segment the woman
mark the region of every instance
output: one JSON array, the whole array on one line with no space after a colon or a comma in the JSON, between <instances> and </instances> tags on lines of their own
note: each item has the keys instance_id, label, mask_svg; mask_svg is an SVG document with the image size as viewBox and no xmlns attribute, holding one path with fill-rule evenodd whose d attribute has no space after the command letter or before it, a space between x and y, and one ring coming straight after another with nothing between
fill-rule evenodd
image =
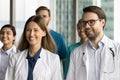
<instances>
[{"instance_id":1,"label":"woman","mask_svg":"<svg viewBox=\"0 0 120 80\"><path fill-rule=\"evenodd\" d=\"M15 39L16 35L16 31L14 26L10 25L5 25L1 28L0 33L0 39L3 44L2 48L0 48L0 80L4 80L6 71L8 64L9 59L15 52L16 54L16 48L14 44Z\"/></svg>"},{"instance_id":2,"label":"woman","mask_svg":"<svg viewBox=\"0 0 120 80\"><path fill-rule=\"evenodd\" d=\"M9 66L6 75L6 79L4 80L62 80L60 66L60 62L59 58L57 54L54 54L56 50L56 47L54 42L47 30L45 25L41 17L39 16L33 16L29 18L26 23L24 29L22 36L21 41L18 46L18 50L19 49L23 52L18 53L11 58Z\"/></svg>"}]
</instances>

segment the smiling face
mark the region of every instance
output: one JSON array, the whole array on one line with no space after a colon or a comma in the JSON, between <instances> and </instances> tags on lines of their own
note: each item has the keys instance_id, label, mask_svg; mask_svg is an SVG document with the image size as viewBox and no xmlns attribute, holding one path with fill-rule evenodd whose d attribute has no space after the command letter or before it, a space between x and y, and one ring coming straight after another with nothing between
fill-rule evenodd
<instances>
[{"instance_id":1,"label":"smiling face","mask_svg":"<svg viewBox=\"0 0 120 80\"><path fill-rule=\"evenodd\" d=\"M26 38L30 46L36 46L36 45L40 46L41 44L42 36L43 38L46 34L45 31L42 30L39 25L32 21L33 22L29 22L26 28L25 34L26 36Z\"/></svg>"},{"instance_id":2,"label":"smiling face","mask_svg":"<svg viewBox=\"0 0 120 80\"><path fill-rule=\"evenodd\" d=\"M89 36L89 39L97 39L95 38L99 37L103 35L103 27L105 24L105 20L104 19L100 19L100 21L96 13L90 12L86 12L85 14L84 12L82 19L83 17L83 22L85 30L85 32L88 38ZM94 24L92 24L93 22L92 23L90 22L92 25L88 24L89 21L92 21L90 20L95 21Z\"/></svg>"},{"instance_id":3,"label":"smiling face","mask_svg":"<svg viewBox=\"0 0 120 80\"><path fill-rule=\"evenodd\" d=\"M1 32L1 41L3 44L4 45L12 46L13 43L15 39L15 35L14 37L12 30L8 27L6 27L2 29Z\"/></svg>"}]
</instances>

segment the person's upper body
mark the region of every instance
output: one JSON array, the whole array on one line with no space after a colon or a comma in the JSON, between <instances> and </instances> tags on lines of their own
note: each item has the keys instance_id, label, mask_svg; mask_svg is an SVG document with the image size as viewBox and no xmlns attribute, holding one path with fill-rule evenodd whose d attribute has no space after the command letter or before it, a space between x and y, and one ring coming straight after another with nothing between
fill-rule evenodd
<instances>
[{"instance_id":1,"label":"person's upper body","mask_svg":"<svg viewBox=\"0 0 120 80\"><path fill-rule=\"evenodd\" d=\"M82 45L78 47L74 50L73 51L70 57L70 64L66 80L120 80L120 48L120 44L108 38L104 33L104 29L106 22L106 17L104 12L101 7L95 6L88 6L83 9L83 13L82 18L83 22L83 26L86 34L89 39L87 43L86 41L86 44L82 44Z\"/></svg>"},{"instance_id":2,"label":"person's upper body","mask_svg":"<svg viewBox=\"0 0 120 80\"><path fill-rule=\"evenodd\" d=\"M50 33L54 40L56 44L57 49L56 47L57 50L56 53L59 55L60 59L65 59L67 52L66 42L65 41L63 36L59 33L50 29L48 25L51 19L51 16L50 9L48 9L48 8L44 6L41 6L37 8L35 12L36 12L36 15L40 15L44 20L44 21L47 26L46 26L49 33L50 31Z\"/></svg>"},{"instance_id":3,"label":"person's upper body","mask_svg":"<svg viewBox=\"0 0 120 80\"><path fill-rule=\"evenodd\" d=\"M3 26L2 25L0 32L1 37L0 35L1 39L1 41L3 45L0 49L0 80L4 80L5 79L5 75L7 67L9 62L9 58L14 54L17 52L16 46L14 44L15 39L16 35L16 31L14 26L8 24Z\"/></svg>"},{"instance_id":4,"label":"person's upper body","mask_svg":"<svg viewBox=\"0 0 120 80\"><path fill-rule=\"evenodd\" d=\"M80 42L75 43L69 46L68 48L68 52L66 56L65 70L64 75L65 77L65 79L68 71L70 59L71 52L76 48L87 41L88 39L84 31L84 28L82 26L82 20L81 18L78 22L77 26L77 30L79 38L80 38Z\"/></svg>"},{"instance_id":5,"label":"person's upper body","mask_svg":"<svg viewBox=\"0 0 120 80\"><path fill-rule=\"evenodd\" d=\"M47 29L46 30L46 25L45 25L43 20L41 16L37 16L36 15L32 16L26 21L24 29L20 42L18 46L18 49L22 51L18 53L17 53L11 57L9 63L6 74L5 80L62 80L60 65L60 60L58 55L54 53L56 52L56 46L54 41L52 37L50 35Z\"/></svg>"}]
</instances>

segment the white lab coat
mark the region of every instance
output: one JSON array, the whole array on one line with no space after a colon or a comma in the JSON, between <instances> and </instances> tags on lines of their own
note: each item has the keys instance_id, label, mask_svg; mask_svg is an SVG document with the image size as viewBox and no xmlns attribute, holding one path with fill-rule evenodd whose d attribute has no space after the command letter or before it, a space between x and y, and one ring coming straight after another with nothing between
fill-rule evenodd
<instances>
[{"instance_id":1,"label":"white lab coat","mask_svg":"<svg viewBox=\"0 0 120 80\"><path fill-rule=\"evenodd\" d=\"M40 55L40 59L39 57L35 65L33 72L33 80L62 80L60 65L60 61L58 55L56 54L54 54L50 52L49 51L42 48ZM5 80L27 80L28 72L28 60L26 59L28 50L25 50L19 53L17 53L13 56L12 57L10 60L10 63L7 69Z\"/></svg>"},{"instance_id":2,"label":"white lab coat","mask_svg":"<svg viewBox=\"0 0 120 80\"><path fill-rule=\"evenodd\" d=\"M101 52L101 63L100 76L100 80L120 80L120 44L116 43L105 36L106 37L104 37L106 41L105 44L105 45L102 51ZM70 57L70 64L66 80L91 80L88 77L88 74L90 74L89 76L91 75L93 75L88 72L89 67L88 65L90 64L88 60L88 56L89 52L86 52L86 48L87 44L88 43L84 44L75 49L72 53ZM112 51L110 49L110 47L113 51L113 54Z\"/></svg>"}]
</instances>

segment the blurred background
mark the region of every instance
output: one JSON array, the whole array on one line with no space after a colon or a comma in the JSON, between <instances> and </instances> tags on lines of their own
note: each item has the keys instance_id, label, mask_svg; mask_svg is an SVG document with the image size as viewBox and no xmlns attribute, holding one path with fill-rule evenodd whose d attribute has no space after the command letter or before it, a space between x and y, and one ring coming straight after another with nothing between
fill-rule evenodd
<instances>
[{"instance_id":1,"label":"blurred background","mask_svg":"<svg viewBox=\"0 0 120 80\"><path fill-rule=\"evenodd\" d=\"M120 35L120 30L119 32L120 26L120 7L119 2L120 4L120 0L0 0L0 29L3 25L7 24L11 24L15 26L17 31L16 46L19 40L24 27L25 22L30 16L35 15L35 10L40 6L47 6L51 11L52 19L49 25L50 28L62 34L64 37L66 41L67 46L69 46L69 45L79 41L79 37L77 35L76 29L76 25L78 21L81 17L82 13L82 9L87 6L91 5L95 5L99 6L103 8L105 12L107 17L107 21L106 26L104 31L106 35L110 37L112 39L120 43L120 37L117 36ZM0 43L0 47L2 44L3 43Z\"/></svg>"}]
</instances>

